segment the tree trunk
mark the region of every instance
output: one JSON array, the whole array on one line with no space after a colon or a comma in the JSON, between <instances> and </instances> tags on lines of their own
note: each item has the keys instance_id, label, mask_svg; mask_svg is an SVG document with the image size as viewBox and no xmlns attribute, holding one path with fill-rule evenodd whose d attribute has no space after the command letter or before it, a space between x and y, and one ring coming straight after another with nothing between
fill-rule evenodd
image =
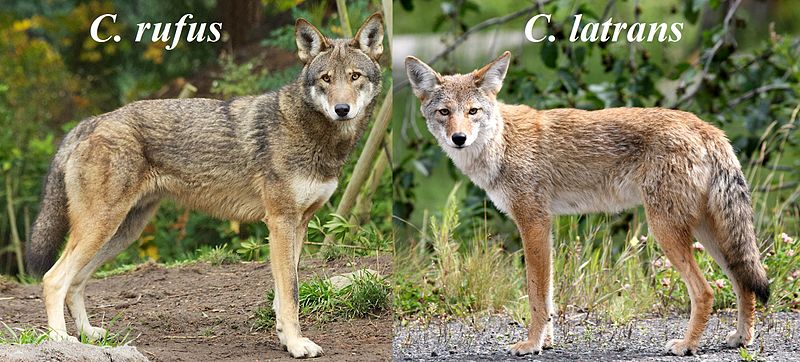
<instances>
[{"instance_id":1,"label":"tree trunk","mask_svg":"<svg viewBox=\"0 0 800 362\"><path fill-rule=\"evenodd\" d=\"M217 6L217 14L222 24L223 31L229 34L228 43L233 51L235 51L248 43L252 32L257 29L261 23L262 15L262 7L261 0L219 0Z\"/></svg>"}]
</instances>

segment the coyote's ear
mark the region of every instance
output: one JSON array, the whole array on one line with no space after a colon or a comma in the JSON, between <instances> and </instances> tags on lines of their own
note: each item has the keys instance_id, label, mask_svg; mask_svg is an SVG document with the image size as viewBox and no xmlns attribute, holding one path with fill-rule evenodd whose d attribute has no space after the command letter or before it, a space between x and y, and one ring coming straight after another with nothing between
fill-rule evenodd
<instances>
[{"instance_id":1,"label":"coyote's ear","mask_svg":"<svg viewBox=\"0 0 800 362\"><path fill-rule=\"evenodd\" d=\"M505 51L502 55L490 63L472 73L474 78L475 84L482 89L492 94L496 95L500 91L509 65L510 55L510 51Z\"/></svg>"},{"instance_id":2,"label":"coyote's ear","mask_svg":"<svg viewBox=\"0 0 800 362\"><path fill-rule=\"evenodd\" d=\"M407 75L413 91L416 96L421 99L427 98L430 94L438 86L442 83L442 77L433 69L415 57L411 56L408 56L405 61Z\"/></svg>"},{"instance_id":3,"label":"coyote's ear","mask_svg":"<svg viewBox=\"0 0 800 362\"><path fill-rule=\"evenodd\" d=\"M371 58L376 61L379 59L383 52L383 38L384 34L383 19L382 15L379 13L375 13L368 18L362 25L355 35L355 37L351 40L350 45L358 48L368 55Z\"/></svg>"},{"instance_id":4,"label":"coyote's ear","mask_svg":"<svg viewBox=\"0 0 800 362\"><path fill-rule=\"evenodd\" d=\"M330 46L330 42L319 30L306 20L301 18L296 21L296 27L295 32L296 38L296 42L298 49L298 55L301 61L305 63L309 62L321 52Z\"/></svg>"}]
</instances>

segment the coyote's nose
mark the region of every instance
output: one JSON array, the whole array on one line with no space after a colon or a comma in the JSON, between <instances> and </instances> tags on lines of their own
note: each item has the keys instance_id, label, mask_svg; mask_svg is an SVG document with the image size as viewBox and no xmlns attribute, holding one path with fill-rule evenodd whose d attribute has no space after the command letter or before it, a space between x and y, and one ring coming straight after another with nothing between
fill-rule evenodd
<instances>
[{"instance_id":1,"label":"coyote's nose","mask_svg":"<svg viewBox=\"0 0 800 362\"><path fill-rule=\"evenodd\" d=\"M463 133L459 132L452 134L451 138L454 144L458 146L463 146L467 140L467 136Z\"/></svg>"},{"instance_id":2,"label":"coyote's nose","mask_svg":"<svg viewBox=\"0 0 800 362\"><path fill-rule=\"evenodd\" d=\"M334 108L336 114L341 117L344 117L349 113L350 107L348 104L336 104Z\"/></svg>"}]
</instances>

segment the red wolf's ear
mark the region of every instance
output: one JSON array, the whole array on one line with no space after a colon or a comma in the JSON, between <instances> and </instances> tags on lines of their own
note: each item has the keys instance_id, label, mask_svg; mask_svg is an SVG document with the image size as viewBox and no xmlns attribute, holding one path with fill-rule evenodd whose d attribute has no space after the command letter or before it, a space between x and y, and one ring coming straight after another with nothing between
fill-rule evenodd
<instances>
[{"instance_id":1,"label":"red wolf's ear","mask_svg":"<svg viewBox=\"0 0 800 362\"><path fill-rule=\"evenodd\" d=\"M303 63L308 63L321 52L330 47L330 41L315 27L310 23L304 19L301 18L296 21L296 27L295 32L296 38L296 42L298 49L298 56Z\"/></svg>"},{"instance_id":2,"label":"red wolf's ear","mask_svg":"<svg viewBox=\"0 0 800 362\"><path fill-rule=\"evenodd\" d=\"M376 12L365 21L355 35L355 37L350 41L350 45L358 48L368 55L371 58L376 61L379 59L383 52L383 38L384 34L383 19L382 15Z\"/></svg>"},{"instance_id":3,"label":"red wolf's ear","mask_svg":"<svg viewBox=\"0 0 800 362\"><path fill-rule=\"evenodd\" d=\"M415 57L411 56L408 56L405 61L407 75L413 91L416 96L421 99L427 98L443 81L441 75L424 63Z\"/></svg>"},{"instance_id":4,"label":"red wolf's ear","mask_svg":"<svg viewBox=\"0 0 800 362\"><path fill-rule=\"evenodd\" d=\"M475 84L475 85L489 93L495 95L500 91L509 65L510 55L510 51L505 51L502 55L493 61L481 68L472 72Z\"/></svg>"}]
</instances>

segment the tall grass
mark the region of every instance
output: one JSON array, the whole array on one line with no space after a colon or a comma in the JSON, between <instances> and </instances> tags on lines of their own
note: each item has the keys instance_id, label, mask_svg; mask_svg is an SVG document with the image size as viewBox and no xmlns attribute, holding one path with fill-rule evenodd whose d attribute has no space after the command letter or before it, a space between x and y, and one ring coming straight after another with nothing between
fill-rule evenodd
<instances>
[{"instance_id":1,"label":"tall grass","mask_svg":"<svg viewBox=\"0 0 800 362\"><path fill-rule=\"evenodd\" d=\"M644 211L640 208L624 216L612 215L563 216L555 219L553 230L554 246L554 299L557 314L569 314L577 311L600 314L616 322L624 322L641 314L668 313L688 310L689 300L685 285L648 232ZM461 315L472 312L494 312L505 311L521 322L527 321L529 314L524 282L524 266L519 252L508 253L490 236L491 225L485 220L478 220L484 230L476 240L463 240L453 232L459 224L455 185L439 217L433 217L418 231L419 237L406 248L398 248L395 290L395 308L400 318L415 315ZM800 310L800 242L797 238L799 232L800 208L797 201L800 196L800 186L786 179L789 174L783 157L787 142L796 129L797 111L792 122L778 129L770 126L761 139L761 146L744 167L753 195L757 238L771 283L772 297L764 311ZM735 298L729 280L698 242L693 247L698 264L715 292L715 308L732 308L735 304Z\"/></svg>"},{"instance_id":2,"label":"tall grass","mask_svg":"<svg viewBox=\"0 0 800 362\"><path fill-rule=\"evenodd\" d=\"M431 217L429 222L430 232L422 232L420 241L408 248L398 250L395 265L395 310L400 317L421 313L431 315L456 315L461 316L475 312L501 310L519 300L523 292L518 286L522 283L521 274L517 273L522 267L518 257L503 250L501 244L491 242L487 235L475 240L465 242L455 238L454 231L459 225L458 201L456 196L459 185L457 184L449 194L441 218Z\"/></svg>"}]
</instances>

